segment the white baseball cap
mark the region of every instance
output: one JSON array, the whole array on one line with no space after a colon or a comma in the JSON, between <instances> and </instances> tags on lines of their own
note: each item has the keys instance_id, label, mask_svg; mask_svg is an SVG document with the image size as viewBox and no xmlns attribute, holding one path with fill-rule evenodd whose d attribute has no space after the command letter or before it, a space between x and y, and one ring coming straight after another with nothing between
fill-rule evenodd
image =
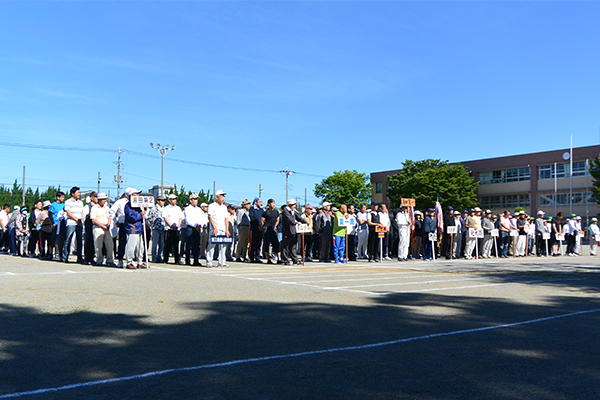
<instances>
[{"instance_id":1,"label":"white baseball cap","mask_svg":"<svg viewBox=\"0 0 600 400\"><path fill-rule=\"evenodd\" d=\"M227 193L222 190L217 190L215 194L216 195L227 195L225 194Z\"/></svg>"}]
</instances>

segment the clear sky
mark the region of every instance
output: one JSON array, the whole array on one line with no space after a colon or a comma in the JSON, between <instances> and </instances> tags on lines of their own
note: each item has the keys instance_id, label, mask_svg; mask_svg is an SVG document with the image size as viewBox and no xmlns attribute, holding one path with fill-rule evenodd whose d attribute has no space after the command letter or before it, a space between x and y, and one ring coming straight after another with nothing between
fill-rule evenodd
<instances>
[{"instance_id":1,"label":"clear sky","mask_svg":"<svg viewBox=\"0 0 600 400\"><path fill-rule=\"evenodd\" d=\"M290 196L303 198L307 187L309 203L317 203L312 192L314 184L334 171L352 169L367 173L399 168L405 159L437 158L458 161L567 148L572 134L574 147L600 143L600 2L380 1L294 1L34 2L0 2L0 142L26 145L110 149L114 152L40 149L0 145L0 184L21 180L23 164L27 167L27 185L95 188L99 171L103 179L101 189L115 195L116 151L119 147L135 152L123 154L125 185L146 189L160 182L160 161L149 142L179 146L165 158L165 184L177 184L193 190L212 189L213 184L229 193L228 201L237 202L257 195L259 183L265 189L263 197L274 197L279 204L285 200L285 175L275 172L287 168L300 173L290 176ZM176 162L172 159L262 170L247 171Z\"/></svg>"}]
</instances>

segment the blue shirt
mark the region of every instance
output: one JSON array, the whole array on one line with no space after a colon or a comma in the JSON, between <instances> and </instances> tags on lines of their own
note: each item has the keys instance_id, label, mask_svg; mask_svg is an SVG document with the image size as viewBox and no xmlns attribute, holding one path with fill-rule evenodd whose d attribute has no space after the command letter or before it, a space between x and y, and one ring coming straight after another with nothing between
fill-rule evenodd
<instances>
[{"instance_id":1,"label":"blue shirt","mask_svg":"<svg viewBox=\"0 0 600 400\"><path fill-rule=\"evenodd\" d=\"M52 214L54 222L54 224L59 224L58 215L59 212L64 209L65 205L64 203L59 203L55 201L55 202L50 205L49 210Z\"/></svg>"}]
</instances>

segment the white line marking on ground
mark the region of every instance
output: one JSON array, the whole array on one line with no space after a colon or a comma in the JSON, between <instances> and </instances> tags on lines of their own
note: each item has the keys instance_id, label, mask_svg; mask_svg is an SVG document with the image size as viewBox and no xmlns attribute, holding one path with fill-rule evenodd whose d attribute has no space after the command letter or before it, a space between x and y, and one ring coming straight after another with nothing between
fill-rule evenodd
<instances>
[{"instance_id":1,"label":"white line marking on ground","mask_svg":"<svg viewBox=\"0 0 600 400\"><path fill-rule=\"evenodd\" d=\"M489 277L479 277L475 278L452 279L440 280L425 281L409 282L404 282L386 283L378 284L360 285L352 286L330 287L323 287L327 290L332 290L354 288L370 287L391 286L411 285L420 284L427 284L436 283L455 282L476 280L482 280L489 279Z\"/></svg>"},{"instance_id":2,"label":"white line marking on ground","mask_svg":"<svg viewBox=\"0 0 600 400\"><path fill-rule=\"evenodd\" d=\"M438 333L383 342L373 343L364 345L334 348L270 356L252 358L235 360L227 362L208 364L190 367L175 368L141 374L122 377L67 385L51 388L47 388L29 391L11 393L0 395L0 399L13 398L54 392L58 392L66 390L134 380L153 377L172 373L192 371L232 366L251 363L331 353L361 350L405 343L414 341L432 339L463 334L474 333L509 328L554 320L563 318L600 312L600 308L597 309L587 310L518 322L470 329Z\"/></svg>"}]
</instances>

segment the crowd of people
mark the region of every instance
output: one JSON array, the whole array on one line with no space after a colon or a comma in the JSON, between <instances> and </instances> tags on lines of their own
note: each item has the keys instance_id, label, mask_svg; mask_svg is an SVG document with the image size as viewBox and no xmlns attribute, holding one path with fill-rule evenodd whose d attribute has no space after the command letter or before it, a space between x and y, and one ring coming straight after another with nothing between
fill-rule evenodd
<instances>
[{"instance_id":1,"label":"crowd of people","mask_svg":"<svg viewBox=\"0 0 600 400\"><path fill-rule=\"evenodd\" d=\"M596 218L591 218L589 226L582 228L581 217L573 214L567 219L561 211L554 217L547 217L541 209L535 218L520 210L513 215L507 210L498 216L477 207L460 212L449 205L444 212L439 203L424 212L405 206L396 211L388 210L386 204L361 204L357 210L353 204L334 205L327 201L316 207L307 204L302 212L293 198L278 208L272 198L263 206L263 200L257 197L251 202L245 198L239 206L225 203L226 192L218 189L211 204L199 203L199 194L190 194L188 203L181 209L176 195L158 196L147 209L138 197L142 191L128 187L121 198L109 205L106 193L90 192L86 204L82 201L80 188L73 186L66 201L64 192L57 192L55 202L36 200L30 210L27 206L10 208L6 203L0 211L0 250L3 254L69 262L74 255L78 263L97 266L104 265L129 269L148 268L148 263L168 263L172 256L174 263L196 266L218 267L228 267L228 261L290 265L313 261L343 263L360 260L372 262L419 259L476 259L537 256L581 255L585 237L589 238L589 255L595 255L600 236Z\"/></svg>"}]
</instances>

